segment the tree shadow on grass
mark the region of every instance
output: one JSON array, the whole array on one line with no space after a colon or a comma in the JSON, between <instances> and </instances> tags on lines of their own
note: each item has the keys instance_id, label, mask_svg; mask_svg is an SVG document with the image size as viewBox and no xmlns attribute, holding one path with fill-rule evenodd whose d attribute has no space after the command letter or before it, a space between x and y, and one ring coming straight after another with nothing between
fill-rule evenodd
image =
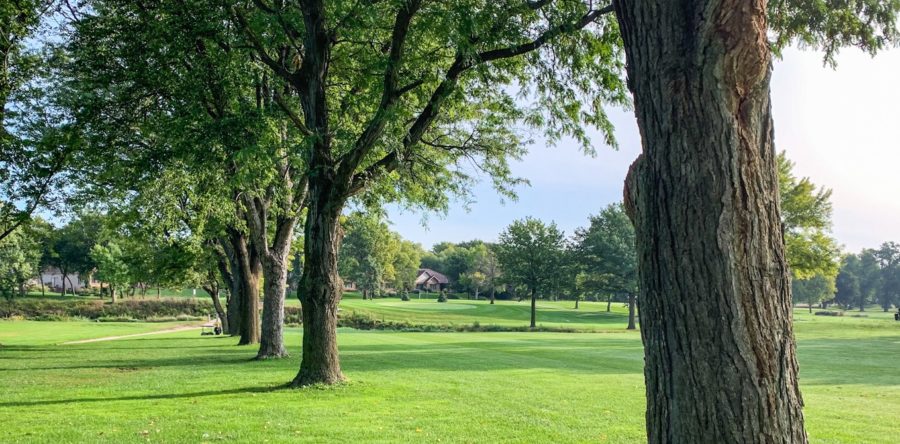
<instances>
[{"instance_id":1,"label":"tree shadow on grass","mask_svg":"<svg viewBox=\"0 0 900 444\"><path fill-rule=\"evenodd\" d=\"M159 400L193 398L202 397L226 395L243 394L266 393L288 389L287 384L271 387L246 387L230 389L183 393L153 394L128 396L63 399L28 401L0 402L0 408L5 407L24 407L56 405L78 403L107 402L124 401L138 401Z\"/></svg>"}]
</instances>

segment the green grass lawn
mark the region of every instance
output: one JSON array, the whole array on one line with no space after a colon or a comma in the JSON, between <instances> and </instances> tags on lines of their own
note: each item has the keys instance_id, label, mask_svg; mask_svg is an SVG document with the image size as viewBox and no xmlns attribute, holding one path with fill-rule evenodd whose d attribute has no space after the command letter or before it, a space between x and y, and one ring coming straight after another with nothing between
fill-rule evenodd
<instances>
[{"instance_id":1,"label":"green grass lawn","mask_svg":"<svg viewBox=\"0 0 900 444\"><path fill-rule=\"evenodd\" d=\"M338 388L280 389L295 375L299 356L300 330L289 328L287 340L292 357L281 361L251 362L256 347L237 347L228 337L203 337L192 331L76 345L57 345L74 339L127 334L172 327L166 324L62 322L0 322L0 442L577 442L638 442L643 440L644 396L640 334L622 330L622 312L606 333L410 333L342 330L339 334L344 371L351 382ZM808 430L813 443L896 442L896 420L900 414L900 324L884 316L828 318L797 312L796 319L802 386ZM477 314L479 322L521 322L516 302L500 304L492 311L464 308L465 300L417 314L415 305L395 307L387 301L348 301L348 307L373 303L386 315L460 323L468 310ZM582 313L602 313L590 303L577 313L550 302L545 309L545 322L574 323ZM589 319L588 325L607 326L603 317Z\"/></svg>"},{"instance_id":2,"label":"green grass lawn","mask_svg":"<svg viewBox=\"0 0 900 444\"><path fill-rule=\"evenodd\" d=\"M380 320L406 322L416 324L431 324L460 325L478 323L482 325L527 326L530 318L530 301L498 301L493 305L484 300L450 300L445 303L439 303L431 298L416 299L415 295L411 295L411 300L405 302L395 298L364 300L353 298L342 299L341 311L362 313ZM548 327L562 327L588 331L621 331L627 326L627 306L621 303L612 303L611 312L606 312L606 302L580 302L578 311L573 309L574 301L552 301L538 300L537 305L537 324Z\"/></svg>"}]
</instances>

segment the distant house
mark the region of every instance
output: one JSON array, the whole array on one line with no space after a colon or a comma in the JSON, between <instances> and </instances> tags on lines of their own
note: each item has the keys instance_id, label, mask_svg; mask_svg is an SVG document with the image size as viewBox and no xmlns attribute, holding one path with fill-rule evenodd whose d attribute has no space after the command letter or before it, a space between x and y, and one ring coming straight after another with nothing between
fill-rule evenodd
<instances>
[{"instance_id":1,"label":"distant house","mask_svg":"<svg viewBox=\"0 0 900 444\"><path fill-rule=\"evenodd\" d=\"M449 280L445 275L430 269L424 268L419 270L415 282L415 286L417 290L420 290L432 292L437 292L449 287Z\"/></svg>"},{"instance_id":2,"label":"distant house","mask_svg":"<svg viewBox=\"0 0 900 444\"><path fill-rule=\"evenodd\" d=\"M64 276L60 269L53 267L47 267L40 273L40 282L34 282L34 284L39 285L43 282L43 285L57 291L61 290L63 286L63 281L65 278L65 287L67 291L73 290L77 293L86 287L95 287L99 286L99 282L93 278L93 274L88 276L89 281L80 277L78 273L70 272Z\"/></svg>"}]
</instances>

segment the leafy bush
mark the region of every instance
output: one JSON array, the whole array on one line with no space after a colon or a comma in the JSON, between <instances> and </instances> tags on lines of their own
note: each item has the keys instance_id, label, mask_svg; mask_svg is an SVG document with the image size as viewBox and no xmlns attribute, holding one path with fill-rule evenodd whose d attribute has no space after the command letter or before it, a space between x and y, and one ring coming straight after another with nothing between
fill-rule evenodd
<instances>
[{"instance_id":1,"label":"leafy bush","mask_svg":"<svg viewBox=\"0 0 900 444\"><path fill-rule=\"evenodd\" d=\"M285 315L285 319L284 321L286 325L298 326L298 325L302 324L302 311L301 307L291 306L285 306L284 309Z\"/></svg>"},{"instance_id":2,"label":"leafy bush","mask_svg":"<svg viewBox=\"0 0 900 444\"><path fill-rule=\"evenodd\" d=\"M447 298L442 292L437 299L437 302L442 303L448 302L446 301L448 300Z\"/></svg>"},{"instance_id":3,"label":"leafy bush","mask_svg":"<svg viewBox=\"0 0 900 444\"><path fill-rule=\"evenodd\" d=\"M391 330L407 332L530 332L534 331L545 332L561 332L572 333L578 331L572 328L560 327L548 327L540 326L534 329L524 326L514 326L482 325L478 322L468 325L450 325L416 324L404 321L389 321L379 320L367 314L354 312L348 314L340 313L338 321L338 327L347 327L362 330Z\"/></svg>"},{"instance_id":4,"label":"leafy bush","mask_svg":"<svg viewBox=\"0 0 900 444\"><path fill-rule=\"evenodd\" d=\"M401 296L401 301L408 301L410 300L409 296L405 293Z\"/></svg>"},{"instance_id":5,"label":"leafy bush","mask_svg":"<svg viewBox=\"0 0 900 444\"><path fill-rule=\"evenodd\" d=\"M814 315L819 316L843 316L845 312L831 311L818 311L814 313Z\"/></svg>"}]
</instances>

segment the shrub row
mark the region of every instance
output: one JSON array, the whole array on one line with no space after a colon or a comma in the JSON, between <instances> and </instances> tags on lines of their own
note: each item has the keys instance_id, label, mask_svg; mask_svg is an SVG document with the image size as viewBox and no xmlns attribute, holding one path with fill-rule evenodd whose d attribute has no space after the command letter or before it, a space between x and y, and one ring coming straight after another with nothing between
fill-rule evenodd
<instances>
[{"instance_id":1,"label":"shrub row","mask_svg":"<svg viewBox=\"0 0 900 444\"><path fill-rule=\"evenodd\" d=\"M452 325L440 324L415 324L404 321L390 321L378 320L371 316L351 311L349 314L339 313L338 327L347 327L362 330L388 330L410 332L523 332L534 331L575 333L576 329L561 327L550 327L540 326L533 329L526 326L481 325L480 323Z\"/></svg>"},{"instance_id":2,"label":"shrub row","mask_svg":"<svg viewBox=\"0 0 900 444\"><path fill-rule=\"evenodd\" d=\"M0 318L18 318L30 320L63 320L77 318L104 321L132 321L139 320L155 322L204 319L209 314L215 314L211 301L184 298L186 299L136 300L124 300L113 304L98 300L92 301L80 301L21 299L0 302Z\"/></svg>"},{"instance_id":3,"label":"shrub row","mask_svg":"<svg viewBox=\"0 0 900 444\"><path fill-rule=\"evenodd\" d=\"M819 316L843 316L845 312L833 311L818 311L814 313L814 315Z\"/></svg>"},{"instance_id":4,"label":"shrub row","mask_svg":"<svg viewBox=\"0 0 900 444\"><path fill-rule=\"evenodd\" d=\"M74 319L86 319L104 322L130 322L141 321L154 322L187 321L205 319L207 315L215 313L210 301L195 299L127 300L113 304L102 301L79 301L24 299L17 299L10 301L0 301L0 318L13 318L43 321L58 321ZM561 327L547 327L541 326L534 329L523 326L480 325L480 323L452 325L419 324L403 321L389 321L379 320L369 315L355 312L339 312L338 326L364 330L390 330L412 332L519 332L534 331L557 332L576 332L576 329ZM300 325L302 321L302 308L288 305L285 309L285 323L289 325Z\"/></svg>"}]
</instances>

